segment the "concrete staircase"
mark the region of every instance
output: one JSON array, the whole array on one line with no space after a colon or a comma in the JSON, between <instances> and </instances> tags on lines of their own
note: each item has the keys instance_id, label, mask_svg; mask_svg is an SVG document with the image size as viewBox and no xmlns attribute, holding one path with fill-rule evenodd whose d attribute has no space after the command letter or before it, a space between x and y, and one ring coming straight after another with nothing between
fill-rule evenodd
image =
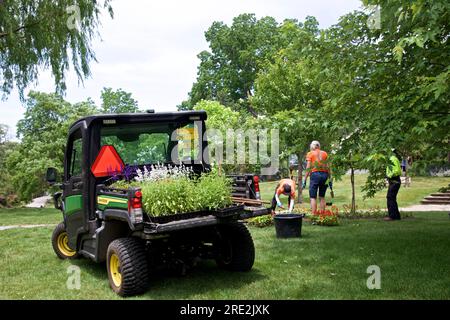
<instances>
[{"instance_id":1,"label":"concrete staircase","mask_svg":"<svg viewBox=\"0 0 450 320\"><path fill-rule=\"evenodd\" d=\"M425 197L421 202L421 204L441 205L450 205L450 191L446 191L448 192L440 193L434 193L429 196Z\"/></svg>"}]
</instances>

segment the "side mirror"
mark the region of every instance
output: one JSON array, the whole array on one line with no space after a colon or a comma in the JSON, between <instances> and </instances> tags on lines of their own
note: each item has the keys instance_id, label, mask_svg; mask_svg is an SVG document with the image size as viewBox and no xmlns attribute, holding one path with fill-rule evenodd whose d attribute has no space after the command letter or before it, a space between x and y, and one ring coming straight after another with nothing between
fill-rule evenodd
<instances>
[{"instance_id":1,"label":"side mirror","mask_svg":"<svg viewBox=\"0 0 450 320\"><path fill-rule=\"evenodd\" d=\"M46 174L46 181L50 184L55 184L57 181L57 176L58 174L56 169L54 168L48 168Z\"/></svg>"}]
</instances>

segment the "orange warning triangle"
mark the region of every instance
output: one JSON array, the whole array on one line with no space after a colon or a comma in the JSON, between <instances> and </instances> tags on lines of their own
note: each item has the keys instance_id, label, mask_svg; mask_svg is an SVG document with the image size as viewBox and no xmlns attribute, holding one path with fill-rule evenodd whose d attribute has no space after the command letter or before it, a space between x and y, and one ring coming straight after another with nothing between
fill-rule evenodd
<instances>
[{"instance_id":1,"label":"orange warning triangle","mask_svg":"<svg viewBox=\"0 0 450 320\"><path fill-rule=\"evenodd\" d=\"M120 173L124 167L124 163L114 147L110 145L104 145L101 149L94 163L91 168L92 173L96 177L104 177L111 176L115 173Z\"/></svg>"}]
</instances>

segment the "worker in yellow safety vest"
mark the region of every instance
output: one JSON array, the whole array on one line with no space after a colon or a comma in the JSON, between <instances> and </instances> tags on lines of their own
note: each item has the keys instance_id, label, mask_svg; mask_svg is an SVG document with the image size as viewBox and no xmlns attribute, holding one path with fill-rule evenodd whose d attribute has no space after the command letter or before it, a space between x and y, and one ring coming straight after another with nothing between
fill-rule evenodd
<instances>
[{"instance_id":1,"label":"worker in yellow safety vest","mask_svg":"<svg viewBox=\"0 0 450 320\"><path fill-rule=\"evenodd\" d=\"M401 177L402 172L400 160L401 156L396 149L392 149L392 154L389 158L389 163L386 168L386 176L388 180L389 186L388 185L387 200L388 216L383 219L387 221L401 220L400 213L398 208L397 199L397 195L399 191L401 184Z\"/></svg>"}]
</instances>

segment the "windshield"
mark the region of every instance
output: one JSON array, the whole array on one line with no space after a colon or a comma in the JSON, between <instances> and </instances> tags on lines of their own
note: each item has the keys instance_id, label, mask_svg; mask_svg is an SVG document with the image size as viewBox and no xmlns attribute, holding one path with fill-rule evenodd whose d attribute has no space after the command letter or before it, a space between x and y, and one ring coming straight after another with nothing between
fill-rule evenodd
<instances>
[{"instance_id":1,"label":"windshield","mask_svg":"<svg viewBox=\"0 0 450 320\"><path fill-rule=\"evenodd\" d=\"M150 123L142 124L104 125L101 129L101 137L100 142L101 146L110 145L114 147L126 165L140 165L162 163L191 163L197 160L201 160L201 154L199 146L200 142L199 137L200 124L192 122L180 124L169 123L161 124Z\"/></svg>"}]
</instances>

